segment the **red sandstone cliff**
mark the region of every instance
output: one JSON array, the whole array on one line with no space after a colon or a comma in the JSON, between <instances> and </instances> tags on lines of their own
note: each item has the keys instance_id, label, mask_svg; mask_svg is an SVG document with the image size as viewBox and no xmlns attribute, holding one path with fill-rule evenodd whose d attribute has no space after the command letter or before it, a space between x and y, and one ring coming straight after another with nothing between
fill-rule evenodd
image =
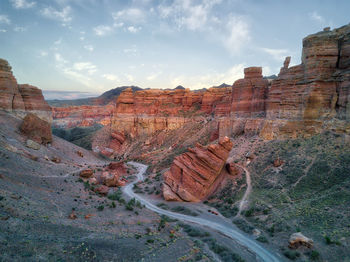
<instances>
[{"instance_id":1,"label":"red sandstone cliff","mask_svg":"<svg viewBox=\"0 0 350 262\"><path fill-rule=\"evenodd\" d=\"M198 144L195 148L191 148L185 153L175 158L169 171L164 174L163 195L166 200L174 200L196 202L205 198L212 189L213 184L219 177L229 155L229 153L233 145L228 137L225 137L219 140L218 144L212 144L206 147L202 146Z\"/></svg>"},{"instance_id":2,"label":"red sandstone cliff","mask_svg":"<svg viewBox=\"0 0 350 262\"><path fill-rule=\"evenodd\" d=\"M50 123L52 122L52 117L51 108L44 99L43 95L41 90L33 86L27 85L18 85L16 80L12 73L11 67L6 60L0 59L0 108L9 112L12 112L16 114L21 117L24 117L28 112L33 113L40 117L42 119Z\"/></svg>"},{"instance_id":3,"label":"red sandstone cliff","mask_svg":"<svg viewBox=\"0 0 350 262\"><path fill-rule=\"evenodd\" d=\"M123 132L130 135L131 139L141 136L154 134L164 130L175 130L196 119L205 119L216 124L216 130L213 130L213 138L234 135L259 135L266 139L303 136L309 136L327 129L335 130L339 132L350 132L349 120L350 116L350 87L350 25L330 31L326 30L306 37L303 41L303 50L302 61L300 65L289 67L290 57L287 58L277 78L270 82L262 77L262 69L258 67L245 68L245 78L237 80L231 88L211 88L205 91L191 91L187 89L165 90L143 90L134 92L130 89L124 90L117 99L115 108L110 107L106 108L83 107L66 109L57 108L53 109L55 120L59 123L65 123L69 126L90 124L97 122L110 126L112 131Z\"/></svg>"}]
</instances>

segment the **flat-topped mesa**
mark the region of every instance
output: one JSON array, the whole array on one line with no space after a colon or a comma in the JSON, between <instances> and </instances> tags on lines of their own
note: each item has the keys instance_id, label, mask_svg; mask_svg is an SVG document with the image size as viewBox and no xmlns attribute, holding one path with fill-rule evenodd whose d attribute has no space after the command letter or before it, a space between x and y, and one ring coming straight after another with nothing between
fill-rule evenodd
<instances>
[{"instance_id":1,"label":"flat-topped mesa","mask_svg":"<svg viewBox=\"0 0 350 262\"><path fill-rule=\"evenodd\" d=\"M232 90L232 100L231 115L234 117L265 117L265 104L268 88L269 83L267 79L263 79L261 67L250 67L244 69L245 78L236 81L233 85Z\"/></svg>"},{"instance_id":2,"label":"flat-topped mesa","mask_svg":"<svg viewBox=\"0 0 350 262\"><path fill-rule=\"evenodd\" d=\"M260 78L264 77L262 75L262 67L249 67L244 69L244 79Z\"/></svg>"},{"instance_id":3,"label":"flat-topped mesa","mask_svg":"<svg viewBox=\"0 0 350 262\"><path fill-rule=\"evenodd\" d=\"M218 144L211 144L206 147L197 144L195 148L191 148L185 153L175 158L169 170L164 174L163 195L166 200L173 201L182 201L197 202L206 198L212 191L218 179L223 178L220 175L228 157L233 145L231 141L228 137L224 137L219 140Z\"/></svg>"}]
</instances>

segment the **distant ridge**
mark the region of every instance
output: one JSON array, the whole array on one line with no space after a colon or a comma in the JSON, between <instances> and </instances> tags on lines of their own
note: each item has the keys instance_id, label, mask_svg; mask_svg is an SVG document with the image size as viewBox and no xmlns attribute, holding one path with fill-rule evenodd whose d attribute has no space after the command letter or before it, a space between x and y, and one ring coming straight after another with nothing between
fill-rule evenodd
<instances>
[{"instance_id":1,"label":"distant ridge","mask_svg":"<svg viewBox=\"0 0 350 262\"><path fill-rule=\"evenodd\" d=\"M101 95L97 97L87 98L82 99L64 100L47 100L47 101L50 106L57 107L79 106L84 105L106 105L110 103L115 101L122 91L128 88L131 88L134 92L140 90L142 90L142 88L135 86L121 86L123 87L118 87L105 92Z\"/></svg>"}]
</instances>

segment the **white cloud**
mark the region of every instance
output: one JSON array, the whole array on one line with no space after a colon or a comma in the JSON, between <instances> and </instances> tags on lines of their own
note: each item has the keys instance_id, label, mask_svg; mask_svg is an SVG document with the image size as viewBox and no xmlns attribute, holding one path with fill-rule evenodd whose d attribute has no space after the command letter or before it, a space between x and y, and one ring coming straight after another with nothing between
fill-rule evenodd
<instances>
[{"instance_id":1,"label":"white cloud","mask_svg":"<svg viewBox=\"0 0 350 262\"><path fill-rule=\"evenodd\" d=\"M47 57L48 56L48 52L44 51L40 51L39 55L41 56L39 57Z\"/></svg>"},{"instance_id":2,"label":"white cloud","mask_svg":"<svg viewBox=\"0 0 350 262\"><path fill-rule=\"evenodd\" d=\"M141 27L139 27L129 26L127 29L128 31L132 33L136 33L141 30Z\"/></svg>"},{"instance_id":3,"label":"white cloud","mask_svg":"<svg viewBox=\"0 0 350 262\"><path fill-rule=\"evenodd\" d=\"M138 50L134 44L133 46L132 46L129 48L123 49L123 52L128 55L133 56L137 56L138 52Z\"/></svg>"},{"instance_id":4,"label":"white cloud","mask_svg":"<svg viewBox=\"0 0 350 262\"><path fill-rule=\"evenodd\" d=\"M60 53L55 53L55 57L54 55L56 62L58 62L60 64L67 64L68 62L68 61L64 59Z\"/></svg>"},{"instance_id":5,"label":"white cloud","mask_svg":"<svg viewBox=\"0 0 350 262\"><path fill-rule=\"evenodd\" d=\"M112 81L119 81L119 77L115 75L111 74L105 74L101 76L107 80Z\"/></svg>"},{"instance_id":6,"label":"white cloud","mask_svg":"<svg viewBox=\"0 0 350 262\"><path fill-rule=\"evenodd\" d=\"M97 71L97 67L93 64L90 62L77 62L79 63L74 63L73 68L74 69L78 71L85 71L90 75L91 75Z\"/></svg>"},{"instance_id":7,"label":"white cloud","mask_svg":"<svg viewBox=\"0 0 350 262\"><path fill-rule=\"evenodd\" d=\"M325 19L315 11L309 14L310 19L319 23L324 23L325 21Z\"/></svg>"},{"instance_id":8,"label":"white cloud","mask_svg":"<svg viewBox=\"0 0 350 262\"><path fill-rule=\"evenodd\" d=\"M62 22L62 25L66 25L72 21L72 17L71 14L72 10L70 6L67 6L62 9L63 10L58 10L52 7L47 7L41 10L41 14L45 17L51 19Z\"/></svg>"},{"instance_id":9,"label":"white cloud","mask_svg":"<svg viewBox=\"0 0 350 262\"><path fill-rule=\"evenodd\" d=\"M193 4L193 1L185 0L176 0L170 5L162 4L158 6L158 11L161 18L166 19L170 19L179 29L186 28L193 31L198 30L205 30L207 25L208 20L213 7L221 2L221 0L205 0L198 4Z\"/></svg>"},{"instance_id":10,"label":"white cloud","mask_svg":"<svg viewBox=\"0 0 350 262\"><path fill-rule=\"evenodd\" d=\"M0 29L0 33L6 33L8 31L5 29Z\"/></svg>"},{"instance_id":11,"label":"white cloud","mask_svg":"<svg viewBox=\"0 0 350 262\"><path fill-rule=\"evenodd\" d=\"M26 31L26 28L18 26L17 25L14 29L15 32L22 32Z\"/></svg>"},{"instance_id":12,"label":"white cloud","mask_svg":"<svg viewBox=\"0 0 350 262\"><path fill-rule=\"evenodd\" d=\"M113 32L113 28L109 26L104 25L100 25L98 26L93 28L94 33L98 36L104 36L112 33Z\"/></svg>"},{"instance_id":13,"label":"white cloud","mask_svg":"<svg viewBox=\"0 0 350 262\"><path fill-rule=\"evenodd\" d=\"M80 83L88 87L95 87L96 84L92 81L94 80L90 78L90 74L91 75L97 71L97 67L90 62L78 62L71 64L70 62L63 58L63 56L59 53L55 53L55 55L56 67L65 75L71 79Z\"/></svg>"},{"instance_id":14,"label":"white cloud","mask_svg":"<svg viewBox=\"0 0 350 262\"><path fill-rule=\"evenodd\" d=\"M84 48L89 51L91 52L94 51L94 47L91 45L85 45Z\"/></svg>"},{"instance_id":15,"label":"white cloud","mask_svg":"<svg viewBox=\"0 0 350 262\"><path fill-rule=\"evenodd\" d=\"M232 17L228 19L226 27L227 33L227 35L223 38L223 42L227 49L233 54L237 53L237 52L249 42L251 38L250 33L248 22L243 18L245 17L236 16L232 16Z\"/></svg>"},{"instance_id":16,"label":"white cloud","mask_svg":"<svg viewBox=\"0 0 350 262\"><path fill-rule=\"evenodd\" d=\"M275 49L265 48L261 48L263 51L270 55L276 60L281 61L279 60L284 60L286 56L290 53L287 49Z\"/></svg>"},{"instance_id":17,"label":"white cloud","mask_svg":"<svg viewBox=\"0 0 350 262\"><path fill-rule=\"evenodd\" d=\"M23 9L32 8L36 3L37 2L32 2L25 0L10 0L12 4L13 7L17 9Z\"/></svg>"},{"instance_id":18,"label":"white cloud","mask_svg":"<svg viewBox=\"0 0 350 262\"><path fill-rule=\"evenodd\" d=\"M0 23L5 24L10 24L11 22L7 15L0 15Z\"/></svg>"},{"instance_id":19,"label":"white cloud","mask_svg":"<svg viewBox=\"0 0 350 262\"><path fill-rule=\"evenodd\" d=\"M116 27L117 26L126 22L128 22L134 24L140 24L144 22L145 20L145 16L144 12L140 9L134 8L128 8L130 9L125 9L118 12L112 13L112 16L115 22Z\"/></svg>"},{"instance_id":20,"label":"white cloud","mask_svg":"<svg viewBox=\"0 0 350 262\"><path fill-rule=\"evenodd\" d=\"M155 80L158 76L162 74L161 70L160 72L152 73L154 74L149 75L146 79L149 81Z\"/></svg>"},{"instance_id":21,"label":"white cloud","mask_svg":"<svg viewBox=\"0 0 350 262\"><path fill-rule=\"evenodd\" d=\"M128 74L124 74L124 75L129 82L133 82L134 81L134 77L132 75Z\"/></svg>"},{"instance_id":22,"label":"white cloud","mask_svg":"<svg viewBox=\"0 0 350 262\"><path fill-rule=\"evenodd\" d=\"M219 73L215 71L202 75L195 75L190 77L182 75L171 78L170 82L172 87L176 86L181 85L185 86L186 88L197 89L206 88L219 85L225 83L231 85L236 80L244 77L244 73L243 73L245 65L243 64L239 64L229 68L225 73Z\"/></svg>"}]
</instances>

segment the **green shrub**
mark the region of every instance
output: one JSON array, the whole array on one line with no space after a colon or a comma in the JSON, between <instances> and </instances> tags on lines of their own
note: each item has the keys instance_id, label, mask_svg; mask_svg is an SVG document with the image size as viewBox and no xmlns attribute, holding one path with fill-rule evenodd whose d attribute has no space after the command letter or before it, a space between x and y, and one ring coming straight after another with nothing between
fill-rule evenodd
<instances>
[{"instance_id":1,"label":"green shrub","mask_svg":"<svg viewBox=\"0 0 350 262\"><path fill-rule=\"evenodd\" d=\"M99 211L103 211L104 209L104 205L101 205L97 207L98 212Z\"/></svg>"}]
</instances>

